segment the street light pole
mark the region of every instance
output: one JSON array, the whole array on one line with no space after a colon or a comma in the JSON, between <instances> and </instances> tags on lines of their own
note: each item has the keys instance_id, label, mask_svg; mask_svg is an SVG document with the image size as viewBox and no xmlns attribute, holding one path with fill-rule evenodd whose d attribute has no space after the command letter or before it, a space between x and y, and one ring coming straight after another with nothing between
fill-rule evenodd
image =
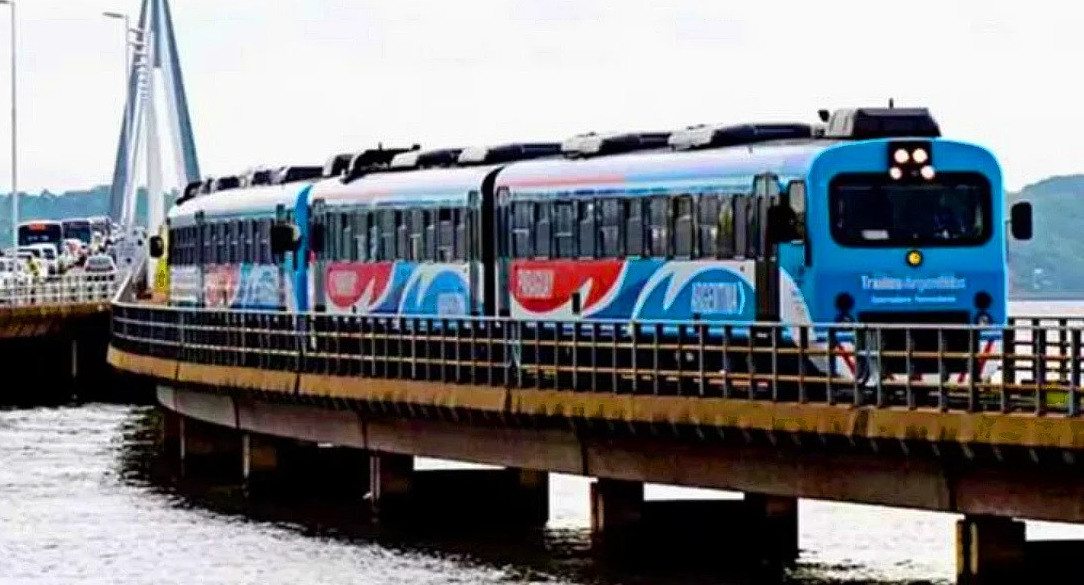
<instances>
[{"instance_id":1,"label":"street light pole","mask_svg":"<svg viewBox=\"0 0 1084 585\"><path fill-rule=\"evenodd\" d=\"M16 73L17 69L16 48L16 5L14 0L0 0L0 4L8 5L10 9L11 29L11 150L11 203L12 219L11 217L13 247L18 247L18 223L19 217L17 168L18 170L17 131L17 96Z\"/></svg>"},{"instance_id":2,"label":"street light pole","mask_svg":"<svg viewBox=\"0 0 1084 585\"><path fill-rule=\"evenodd\" d=\"M103 16L113 19L123 20L124 24L125 53L124 60L124 72L125 86L127 89L130 79L130 69L131 63L129 34L131 34L130 19L127 14L115 12L103 12Z\"/></svg>"}]
</instances>

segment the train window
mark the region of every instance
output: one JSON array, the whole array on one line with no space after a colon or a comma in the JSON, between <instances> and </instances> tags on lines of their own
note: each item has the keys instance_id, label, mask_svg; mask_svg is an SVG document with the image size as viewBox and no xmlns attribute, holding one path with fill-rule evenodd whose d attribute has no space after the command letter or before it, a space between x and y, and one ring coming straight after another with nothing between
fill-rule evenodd
<instances>
[{"instance_id":1,"label":"train window","mask_svg":"<svg viewBox=\"0 0 1084 585\"><path fill-rule=\"evenodd\" d=\"M438 223L437 219L438 215L438 210L427 210L424 212L425 218L425 232L424 236L425 242L425 254L426 260L433 262L437 260L437 252L438 242L437 237Z\"/></svg>"},{"instance_id":2,"label":"train window","mask_svg":"<svg viewBox=\"0 0 1084 585\"><path fill-rule=\"evenodd\" d=\"M351 256L351 261L367 261L368 243L369 231L367 223L367 215L362 211L355 211L352 213L353 231L353 236Z\"/></svg>"},{"instance_id":3,"label":"train window","mask_svg":"<svg viewBox=\"0 0 1084 585\"><path fill-rule=\"evenodd\" d=\"M535 230L535 245L534 258L546 259L550 258L552 251L552 237L553 227L551 214L552 208L549 202L542 201L535 204L536 219Z\"/></svg>"},{"instance_id":4,"label":"train window","mask_svg":"<svg viewBox=\"0 0 1084 585\"><path fill-rule=\"evenodd\" d=\"M235 220L225 224L225 230L227 230L227 252L230 258L230 264L236 264L241 262L241 223Z\"/></svg>"},{"instance_id":5,"label":"train window","mask_svg":"<svg viewBox=\"0 0 1084 585\"><path fill-rule=\"evenodd\" d=\"M681 258L693 258L695 243L693 229L693 199L688 195L682 195L673 199L674 231L674 237L673 248L675 256Z\"/></svg>"},{"instance_id":6,"label":"train window","mask_svg":"<svg viewBox=\"0 0 1084 585\"><path fill-rule=\"evenodd\" d=\"M734 201L732 196L723 194L719 196L719 212L717 241L717 256L721 258L732 258L735 254L736 249L735 242L735 222Z\"/></svg>"},{"instance_id":7,"label":"train window","mask_svg":"<svg viewBox=\"0 0 1084 585\"><path fill-rule=\"evenodd\" d=\"M598 256L608 258L613 258L621 256L621 225L624 220L621 207L622 201L617 199L609 199L599 202L600 214L599 245Z\"/></svg>"},{"instance_id":8,"label":"train window","mask_svg":"<svg viewBox=\"0 0 1084 585\"><path fill-rule=\"evenodd\" d=\"M233 263L233 244L232 222L227 221L220 224L220 263L225 264L229 264Z\"/></svg>"},{"instance_id":9,"label":"train window","mask_svg":"<svg viewBox=\"0 0 1084 585\"><path fill-rule=\"evenodd\" d=\"M698 196L698 233L700 258L714 258L719 257L718 243L720 212L720 201L719 196L712 194Z\"/></svg>"},{"instance_id":10,"label":"train window","mask_svg":"<svg viewBox=\"0 0 1084 585\"><path fill-rule=\"evenodd\" d=\"M579 213L579 256L582 258L594 258L596 254L596 242L598 238L596 224L596 214L594 201L590 200L583 200L578 203Z\"/></svg>"},{"instance_id":11,"label":"train window","mask_svg":"<svg viewBox=\"0 0 1084 585\"><path fill-rule=\"evenodd\" d=\"M227 256L229 264L236 264L240 262L240 254L239 235L240 231L238 221L232 220L226 223L227 237Z\"/></svg>"},{"instance_id":12,"label":"train window","mask_svg":"<svg viewBox=\"0 0 1084 585\"><path fill-rule=\"evenodd\" d=\"M734 246L734 256L742 258L747 257L748 248L747 241L746 202L750 197L747 195L734 195L732 199L734 234L735 245Z\"/></svg>"},{"instance_id":13,"label":"train window","mask_svg":"<svg viewBox=\"0 0 1084 585\"><path fill-rule=\"evenodd\" d=\"M396 245L397 237L396 212L392 210L382 210L380 213L380 233L381 243L379 253L379 260L385 262L390 261L394 261L396 257Z\"/></svg>"},{"instance_id":14,"label":"train window","mask_svg":"<svg viewBox=\"0 0 1084 585\"><path fill-rule=\"evenodd\" d=\"M357 231L357 214L354 210L349 210L343 214L342 219L343 230L341 248L341 261L346 262L356 261L357 249L356 239Z\"/></svg>"},{"instance_id":15,"label":"train window","mask_svg":"<svg viewBox=\"0 0 1084 585\"><path fill-rule=\"evenodd\" d=\"M555 203L554 234L554 256L558 258L572 258L576 256L574 217L573 203L568 201Z\"/></svg>"},{"instance_id":16,"label":"train window","mask_svg":"<svg viewBox=\"0 0 1084 585\"><path fill-rule=\"evenodd\" d=\"M337 257L338 261L349 261L353 259L354 244L353 235L353 213L342 213L340 216L340 240Z\"/></svg>"},{"instance_id":17,"label":"train window","mask_svg":"<svg viewBox=\"0 0 1084 585\"><path fill-rule=\"evenodd\" d=\"M648 200L648 211L647 215L648 227L648 255L655 257L669 257L670 224L669 197L653 197Z\"/></svg>"},{"instance_id":18,"label":"train window","mask_svg":"<svg viewBox=\"0 0 1084 585\"><path fill-rule=\"evenodd\" d=\"M455 256L455 260L460 261L467 261L467 248L468 244L467 231L468 222L470 219L470 214L468 209L456 209L454 213L456 224L456 231L454 247Z\"/></svg>"},{"instance_id":19,"label":"train window","mask_svg":"<svg viewBox=\"0 0 1084 585\"><path fill-rule=\"evenodd\" d=\"M534 202L514 202L511 209L512 229L511 237L512 249L511 256L515 258L528 258L533 257L534 253L533 239L535 234L534 225Z\"/></svg>"},{"instance_id":20,"label":"train window","mask_svg":"<svg viewBox=\"0 0 1084 585\"><path fill-rule=\"evenodd\" d=\"M225 264L227 261L226 236L225 224L221 223L216 223L214 227L215 235L215 264Z\"/></svg>"},{"instance_id":21,"label":"train window","mask_svg":"<svg viewBox=\"0 0 1084 585\"><path fill-rule=\"evenodd\" d=\"M380 252L382 240L381 238L380 217L375 211L368 215L369 237L368 236L369 245L368 262L376 262L380 261Z\"/></svg>"},{"instance_id":22,"label":"train window","mask_svg":"<svg viewBox=\"0 0 1084 585\"><path fill-rule=\"evenodd\" d=\"M438 222L436 254L435 255L436 261L444 263L449 262L453 259L455 248L455 232L454 213L452 209L440 209L438 213Z\"/></svg>"},{"instance_id":23,"label":"train window","mask_svg":"<svg viewBox=\"0 0 1084 585\"><path fill-rule=\"evenodd\" d=\"M216 225L218 236L217 241L217 263L222 264L227 264L230 262L229 253L229 243L228 222L217 223Z\"/></svg>"},{"instance_id":24,"label":"train window","mask_svg":"<svg viewBox=\"0 0 1084 585\"><path fill-rule=\"evenodd\" d=\"M271 263L267 234L268 226L271 220L266 219L257 221L256 227L255 240L255 254L256 262L260 264L267 264Z\"/></svg>"},{"instance_id":25,"label":"train window","mask_svg":"<svg viewBox=\"0 0 1084 585\"><path fill-rule=\"evenodd\" d=\"M205 238L206 246L205 255L202 261L206 264L215 264L217 261L217 237L216 226L213 224L207 224L204 226L206 235Z\"/></svg>"},{"instance_id":26,"label":"train window","mask_svg":"<svg viewBox=\"0 0 1084 585\"><path fill-rule=\"evenodd\" d=\"M643 201L639 199L631 199L626 202L625 215L625 255L633 257L642 257L644 254L644 234Z\"/></svg>"},{"instance_id":27,"label":"train window","mask_svg":"<svg viewBox=\"0 0 1084 585\"><path fill-rule=\"evenodd\" d=\"M336 261L340 258L338 250L339 242L339 225L338 214L332 213L327 213L324 220L325 230L326 238L325 236L326 244L324 254L325 258L330 261Z\"/></svg>"},{"instance_id":28,"label":"train window","mask_svg":"<svg viewBox=\"0 0 1084 585\"><path fill-rule=\"evenodd\" d=\"M417 209L402 212L405 217L408 229L409 247L407 251L407 259L414 262L419 262L425 260L425 244L424 240L425 228L425 224L424 211Z\"/></svg>"},{"instance_id":29,"label":"train window","mask_svg":"<svg viewBox=\"0 0 1084 585\"><path fill-rule=\"evenodd\" d=\"M394 211L396 231L396 247L395 254L389 260L397 260L406 259L409 255L409 245L408 214L404 211Z\"/></svg>"},{"instance_id":30,"label":"train window","mask_svg":"<svg viewBox=\"0 0 1084 585\"><path fill-rule=\"evenodd\" d=\"M746 233L747 253L747 257L752 258L757 258L760 254L761 250L760 231L762 228L760 220L759 205L762 200L758 197L755 196L746 198L746 217L747 229Z\"/></svg>"}]
</instances>

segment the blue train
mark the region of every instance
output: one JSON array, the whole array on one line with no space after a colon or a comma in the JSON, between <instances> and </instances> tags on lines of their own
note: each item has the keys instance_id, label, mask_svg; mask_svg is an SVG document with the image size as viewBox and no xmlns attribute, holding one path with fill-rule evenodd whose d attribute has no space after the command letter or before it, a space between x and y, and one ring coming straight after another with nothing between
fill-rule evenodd
<instances>
[{"instance_id":1,"label":"blue train","mask_svg":"<svg viewBox=\"0 0 1084 585\"><path fill-rule=\"evenodd\" d=\"M923 108L862 108L820 112L820 124L700 125L673 132L578 136L563 142L445 150L381 149L333 157L324 167L292 167L192 184L168 216L171 302L178 304L358 315L493 316L524 322L708 322L712 327L777 319L792 325L817 324L815 344L826 344L831 323L913 323L1002 325L1007 319L1006 231L1021 240L1031 237L1031 207L1018 202L1006 216L1001 171L996 158L983 147L942 138L937 121ZM812 366L841 376L869 377L869 367L846 353L833 363L823 360ZM998 341L994 327L981 337L988 351ZM861 339L832 335L832 341L851 348ZM965 335L951 344L972 343Z\"/></svg>"}]
</instances>

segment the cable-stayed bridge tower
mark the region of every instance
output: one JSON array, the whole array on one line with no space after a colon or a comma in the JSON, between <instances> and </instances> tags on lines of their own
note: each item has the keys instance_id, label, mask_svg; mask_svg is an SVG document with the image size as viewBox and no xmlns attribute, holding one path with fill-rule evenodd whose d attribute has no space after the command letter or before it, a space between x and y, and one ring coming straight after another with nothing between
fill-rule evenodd
<instances>
[{"instance_id":1,"label":"cable-stayed bridge tower","mask_svg":"<svg viewBox=\"0 0 1084 585\"><path fill-rule=\"evenodd\" d=\"M136 227L144 226L149 234L155 233L165 216L163 199L167 184L177 188L199 179L200 175L171 14L168 0L143 0L138 25L139 38L132 59L111 190L110 215L123 234L131 235ZM141 164L146 171L148 214L146 226L137 216L137 173ZM174 176L165 178L162 163L163 146L172 153ZM167 129L162 133L159 110L164 103Z\"/></svg>"}]
</instances>

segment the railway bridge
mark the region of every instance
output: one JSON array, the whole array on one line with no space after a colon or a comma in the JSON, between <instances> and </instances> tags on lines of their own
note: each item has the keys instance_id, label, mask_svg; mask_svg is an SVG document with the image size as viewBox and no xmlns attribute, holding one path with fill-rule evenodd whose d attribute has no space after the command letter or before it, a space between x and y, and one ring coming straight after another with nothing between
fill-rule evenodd
<instances>
[{"instance_id":1,"label":"railway bridge","mask_svg":"<svg viewBox=\"0 0 1084 585\"><path fill-rule=\"evenodd\" d=\"M378 518L410 510L434 514L455 508L532 525L546 521L548 472L592 476L592 529L603 538L653 534L660 543L694 542L718 553L718 539L727 535L774 559L793 559L798 553L797 506L802 497L961 513L956 537L959 583L983 583L1019 578L1028 549L1022 519L1084 522L1084 418L1079 416L1082 322L1068 319L1016 319L1002 331L1003 347L985 354L880 350L865 358L971 363L995 360L1002 370L992 381L975 376L889 377L867 382L781 370L772 356L829 357L839 350L819 350L803 341L789 348L752 344L736 348L709 341L704 325L683 324L661 336L662 327L632 323L629 336L599 334L606 324L520 326L500 319L416 319L221 311L120 303L114 304L109 362L119 370L155 379L158 400L169 413L166 435L187 468L216 468L256 484L296 458L301 445L337 446L336 465L358 470L361 483L347 488L365 494ZM743 491L744 501L651 502L643 498L644 482ZM438 481L413 468L417 455L504 467ZM860 326L872 337L978 334L973 330L939 326L921 332L899 326ZM718 368L726 351L748 354L759 368Z\"/></svg>"}]
</instances>

